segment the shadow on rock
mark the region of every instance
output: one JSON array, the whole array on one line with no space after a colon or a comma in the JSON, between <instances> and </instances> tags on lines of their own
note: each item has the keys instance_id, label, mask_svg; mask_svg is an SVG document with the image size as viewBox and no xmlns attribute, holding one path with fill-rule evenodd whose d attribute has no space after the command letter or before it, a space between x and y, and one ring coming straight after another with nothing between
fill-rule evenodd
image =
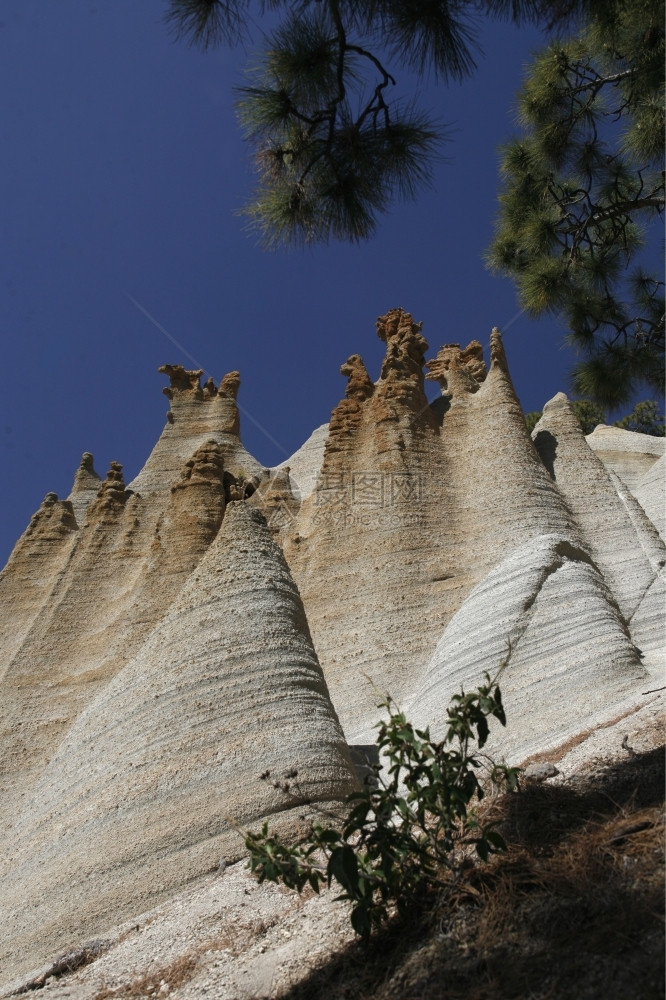
<instances>
[{"instance_id":1,"label":"shadow on rock","mask_svg":"<svg viewBox=\"0 0 666 1000\"><path fill-rule=\"evenodd\" d=\"M365 949L356 941L292 989L280 995L280 1000L357 1000L457 1000L520 1000L528 996L535 1000L624 1000L628 997L659 1000L664 996L663 885L663 855L664 749L660 748L605 767L600 766L564 785L533 784L493 805L510 848L485 866L470 865L450 890L426 893L403 919L392 921Z\"/></svg>"}]
</instances>

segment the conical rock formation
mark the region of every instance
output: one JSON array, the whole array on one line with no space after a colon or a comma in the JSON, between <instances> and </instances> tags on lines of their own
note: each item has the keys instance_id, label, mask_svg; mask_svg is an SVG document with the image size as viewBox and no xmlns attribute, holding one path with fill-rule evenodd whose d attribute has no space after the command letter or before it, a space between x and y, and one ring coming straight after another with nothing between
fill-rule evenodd
<instances>
[{"instance_id":1,"label":"conical rock formation","mask_svg":"<svg viewBox=\"0 0 666 1000\"><path fill-rule=\"evenodd\" d=\"M379 318L376 330L387 351L375 383L357 353L345 360L346 393L330 418L281 468L266 471L240 444L237 371L201 386L201 372L165 365L170 406L165 429L138 477L128 487L116 462L102 483L86 453L67 502L49 493L0 575L0 841L2 865L0 966L5 980L148 905L240 853L241 844L227 817L245 824L266 818L293 828L318 803L339 799L355 785L347 745L373 743L377 700L388 692L420 723L441 732L450 696L462 686L472 687L506 660L502 682L509 725L493 744L513 761L562 743L655 697L664 664L664 627L663 444L604 427L584 439L562 395L548 403L532 442L513 387L499 330L491 332L489 368L479 341L444 345L425 367L443 393L430 405L423 388L427 340L411 315L398 308Z\"/></svg>"},{"instance_id":2,"label":"conical rock formation","mask_svg":"<svg viewBox=\"0 0 666 1000\"><path fill-rule=\"evenodd\" d=\"M654 527L634 499L619 482L619 493L602 461L590 449L579 423L566 397L562 392L547 403L532 435L539 454L575 518L585 544L604 576L626 621L630 619L665 559L664 547Z\"/></svg>"},{"instance_id":3,"label":"conical rock formation","mask_svg":"<svg viewBox=\"0 0 666 1000\"><path fill-rule=\"evenodd\" d=\"M422 364L427 345L419 325L400 309L378 319L378 332L388 347L380 378L370 393L359 359L350 359L343 368L352 386L333 414L318 486L282 537L285 551L304 598L313 635L332 695L351 743L371 740L378 693L389 691L399 702L413 695L444 628L472 590L506 554L529 538L558 531L580 544L576 523L531 443L509 375L499 332L493 330L489 373L474 343L465 349L448 344L428 367L441 382L445 396L431 406L425 397Z\"/></svg>"},{"instance_id":4,"label":"conical rock formation","mask_svg":"<svg viewBox=\"0 0 666 1000\"><path fill-rule=\"evenodd\" d=\"M57 580L66 567L76 539L77 525L72 504L67 501L59 501L56 493L48 493L13 550L6 566L0 575L0 682L7 672L14 656L48 601Z\"/></svg>"},{"instance_id":5,"label":"conical rock formation","mask_svg":"<svg viewBox=\"0 0 666 1000\"><path fill-rule=\"evenodd\" d=\"M93 463L93 455L88 452L84 452L78 469L77 469L71 491L68 500L72 505L78 527L82 526L85 520L88 508L96 497L102 484L102 480L95 470Z\"/></svg>"},{"instance_id":6,"label":"conical rock formation","mask_svg":"<svg viewBox=\"0 0 666 1000\"><path fill-rule=\"evenodd\" d=\"M508 719L521 719L518 727L494 731L489 753L510 752L513 763L546 746L557 746L580 730L581 722L576 706L584 703L586 721L591 726L603 720L646 679L647 674L611 593L585 550L554 534L531 540L511 553L472 592L444 632L409 711L418 725L431 725L435 739L442 732L451 695L477 686L484 671L495 678L502 664L501 685Z\"/></svg>"},{"instance_id":7,"label":"conical rock formation","mask_svg":"<svg viewBox=\"0 0 666 1000\"><path fill-rule=\"evenodd\" d=\"M633 491L640 481L659 458L664 456L666 448L666 438L643 434L605 425L598 425L586 439L589 445L608 468L615 472L629 489Z\"/></svg>"},{"instance_id":8,"label":"conical rock formation","mask_svg":"<svg viewBox=\"0 0 666 1000\"><path fill-rule=\"evenodd\" d=\"M180 473L184 464L204 442L213 438L222 448L225 467L234 473L252 475L261 471L261 465L243 448L239 435L240 422L236 400L240 383L239 372L228 373L221 381L220 386L216 388L211 378L202 388L200 384L201 371L189 371L178 365L163 365L159 370L170 378L170 385L163 390L170 403L166 425L152 452L141 471L130 484L130 489L143 495L152 503L160 504L160 497Z\"/></svg>"},{"instance_id":9,"label":"conical rock formation","mask_svg":"<svg viewBox=\"0 0 666 1000\"><path fill-rule=\"evenodd\" d=\"M18 545L0 579L7 649L0 663L0 677L4 678L0 701L0 792L5 806L0 817L0 841L70 725L108 681L134 656L210 545L220 525L230 483L236 483L234 471L261 467L241 446L236 396L240 382L236 372L224 377L219 390L210 384L200 388L200 372L188 372L180 366L163 366L172 384L166 391L176 412L136 481L147 494L125 485L121 465L114 461L91 501L97 479L89 453L84 454L69 501L61 502L50 493Z\"/></svg>"},{"instance_id":10,"label":"conical rock formation","mask_svg":"<svg viewBox=\"0 0 666 1000\"><path fill-rule=\"evenodd\" d=\"M279 812L283 822L301 823L312 805L343 797L355 784L345 743L309 635L303 607L284 560L259 513L243 503L231 503L216 540L170 610L138 654L79 717L48 766L16 826L3 868L3 942L0 963L6 973L17 974L39 951L44 957L80 934L94 934L143 909L198 876L242 855L242 841L228 818L245 825ZM292 774L290 794L259 778L266 771L280 781Z\"/></svg>"},{"instance_id":11,"label":"conical rock formation","mask_svg":"<svg viewBox=\"0 0 666 1000\"><path fill-rule=\"evenodd\" d=\"M292 493L298 500L302 501L312 494L316 486L317 478L323 462L324 452L329 429L328 423L317 428L296 452L283 462L280 467L289 467L290 480Z\"/></svg>"},{"instance_id":12,"label":"conical rock formation","mask_svg":"<svg viewBox=\"0 0 666 1000\"><path fill-rule=\"evenodd\" d=\"M648 470L637 483L634 490L634 495L658 531L662 540L666 541L666 506L664 502L664 493L666 482L666 456L661 456Z\"/></svg>"}]
</instances>

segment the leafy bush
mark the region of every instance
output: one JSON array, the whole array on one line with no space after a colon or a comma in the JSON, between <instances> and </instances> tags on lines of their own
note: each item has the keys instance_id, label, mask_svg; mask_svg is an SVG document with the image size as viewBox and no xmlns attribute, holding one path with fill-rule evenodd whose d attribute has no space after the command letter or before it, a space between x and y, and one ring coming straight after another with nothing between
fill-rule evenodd
<instances>
[{"instance_id":1,"label":"leafy bush","mask_svg":"<svg viewBox=\"0 0 666 1000\"><path fill-rule=\"evenodd\" d=\"M389 720L377 723L379 755L386 763L374 766L361 791L346 797L346 817L330 824L315 823L306 837L287 845L264 824L259 833L245 833L250 858L249 867L259 879L282 883L300 892L308 885L317 893L323 883L337 882L343 890L339 898L352 902L351 922L356 932L367 940L372 929L386 919L392 904L403 910L425 886L443 884L456 873L473 845L482 860L506 847L494 824L482 821L473 808L485 795L479 775L484 765L492 786L506 791L518 788L518 769L495 764L479 752L489 736L488 719L492 717L506 725L499 684L485 673L485 683L475 691L454 696L449 707L445 737L437 743L432 740L429 730L417 731L389 697L379 705L388 711ZM288 793L291 789L290 783L274 783Z\"/></svg>"}]
</instances>

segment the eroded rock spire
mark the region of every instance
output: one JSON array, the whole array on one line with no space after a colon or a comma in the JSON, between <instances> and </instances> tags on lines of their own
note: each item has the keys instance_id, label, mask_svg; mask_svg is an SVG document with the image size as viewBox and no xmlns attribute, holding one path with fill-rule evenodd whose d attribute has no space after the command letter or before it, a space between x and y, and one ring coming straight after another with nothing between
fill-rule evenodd
<instances>
[{"instance_id":1,"label":"eroded rock spire","mask_svg":"<svg viewBox=\"0 0 666 1000\"><path fill-rule=\"evenodd\" d=\"M170 399L173 399L175 393L184 393L192 394L197 398L203 398L203 391L200 385L200 379L203 373L203 369L195 370L187 370L181 365L164 364L158 368L159 372L168 376L170 380L170 386L163 389L163 393Z\"/></svg>"},{"instance_id":2,"label":"eroded rock spire","mask_svg":"<svg viewBox=\"0 0 666 1000\"><path fill-rule=\"evenodd\" d=\"M241 381L239 371L233 371L225 374L220 383L219 394L223 397L236 400Z\"/></svg>"},{"instance_id":3,"label":"eroded rock spire","mask_svg":"<svg viewBox=\"0 0 666 1000\"><path fill-rule=\"evenodd\" d=\"M101 478L94 469L94 462L93 455L89 452L83 452L81 459L80 464L75 474L74 482L72 488L72 493L84 491L94 488L99 489L102 482Z\"/></svg>"},{"instance_id":4,"label":"eroded rock spire","mask_svg":"<svg viewBox=\"0 0 666 1000\"><path fill-rule=\"evenodd\" d=\"M179 489L185 488L200 484L211 484L222 489L222 484L224 469L222 450L214 439L210 439L199 447L191 459L187 461L179 479L171 488L173 492Z\"/></svg>"},{"instance_id":5,"label":"eroded rock spire","mask_svg":"<svg viewBox=\"0 0 666 1000\"><path fill-rule=\"evenodd\" d=\"M359 354L352 354L340 368L340 373L349 379L345 392L346 397L355 399L361 402L369 398L375 392L375 387L368 373L362 358Z\"/></svg>"},{"instance_id":6,"label":"eroded rock spire","mask_svg":"<svg viewBox=\"0 0 666 1000\"><path fill-rule=\"evenodd\" d=\"M442 346L435 357L424 364L428 372L426 379L430 381L438 381L444 394L454 395L458 392L476 392L487 377L487 369L484 361L482 344L477 340L473 340L463 349L457 344L447 344Z\"/></svg>"},{"instance_id":7,"label":"eroded rock spire","mask_svg":"<svg viewBox=\"0 0 666 1000\"><path fill-rule=\"evenodd\" d=\"M97 511L109 512L121 509L125 504L129 495L126 489L122 469L122 465L112 460L105 479L100 488L97 501L95 506Z\"/></svg>"},{"instance_id":8,"label":"eroded rock spire","mask_svg":"<svg viewBox=\"0 0 666 1000\"><path fill-rule=\"evenodd\" d=\"M244 503L232 503L208 552L141 649L70 728L42 778L20 836L10 844L12 879L3 883L3 914L8 932L1 937L0 962L7 974L29 969L35 954L47 956L65 948L73 937L100 933L113 923L127 919L211 871L222 857L231 862L245 853L232 820L247 825L270 817L271 827L295 833L314 816L314 803L326 808L358 787L342 732L311 639L301 599L280 549L273 540L261 514ZM299 797L291 797L258 777L265 769L278 776L290 770L298 771ZM53 851L53 829L68 829Z\"/></svg>"},{"instance_id":9,"label":"eroded rock spire","mask_svg":"<svg viewBox=\"0 0 666 1000\"><path fill-rule=\"evenodd\" d=\"M387 346L385 358L382 365L381 376L382 380L402 381L416 377L417 382L421 375L428 344L420 332L423 324L414 322L411 314L400 308L390 310L383 316L377 317L376 326L378 336Z\"/></svg>"},{"instance_id":10,"label":"eroded rock spire","mask_svg":"<svg viewBox=\"0 0 666 1000\"><path fill-rule=\"evenodd\" d=\"M89 506L96 498L103 481L94 469L93 456L90 452L84 452L79 466L76 472L70 494L68 498L72 505L77 524L80 526L84 523Z\"/></svg>"}]
</instances>

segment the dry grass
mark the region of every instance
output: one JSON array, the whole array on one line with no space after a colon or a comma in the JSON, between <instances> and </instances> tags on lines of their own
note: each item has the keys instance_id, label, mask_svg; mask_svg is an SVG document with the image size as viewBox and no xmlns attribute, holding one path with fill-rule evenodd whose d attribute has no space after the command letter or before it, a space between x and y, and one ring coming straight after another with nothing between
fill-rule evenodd
<instances>
[{"instance_id":1,"label":"dry grass","mask_svg":"<svg viewBox=\"0 0 666 1000\"><path fill-rule=\"evenodd\" d=\"M113 987L104 986L95 995L94 1000L132 1000L138 998L168 995L179 986L193 978L201 957L214 952L224 952L231 957L237 957L254 944L258 938L265 934L274 922L255 920L249 923L232 922L215 936L200 943L188 953L179 957L167 965L157 966L149 972L136 976L130 981Z\"/></svg>"},{"instance_id":2,"label":"dry grass","mask_svg":"<svg viewBox=\"0 0 666 1000\"><path fill-rule=\"evenodd\" d=\"M366 952L355 943L295 987L281 994L281 1000L426 1000L586 1000L664 1000L664 752L662 747L596 771L574 785L533 785L493 806L509 844L509 851L486 866L469 865L458 885L447 893L424 895L404 921L394 921Z\"/></svg>"},{"instance_id":3,"label":"dry grass","mask_svg":"<svg viewBox=\"0 0 666 1000\"><path fill-rule=\"evenodd\" d=\"M141 998L159 995L167 992L162 988L166 984L171 992L183 983L191 979L197 964L197 955L186 955L178 958L169 964L156 968L153 972L139 976L127 983L115 988L103 987L95 996L94 1000L109 1000L113 998L117 1000L130 1000L130 998Z\"/></svg>"},{"instance_id":4,"label":"dry grass","mask_svg":"<svg viewBox=\"0 0 666 1000\"><path fill-rule=\"evenodd\" d=\"M272 920L266 921L262 919L254 920L248 923L232 922L214 937L207 940L197 948L198 954L223 951L232 957L237 957L246 951L278 921L277 917Z\"/></svg>"}]
</instances>

